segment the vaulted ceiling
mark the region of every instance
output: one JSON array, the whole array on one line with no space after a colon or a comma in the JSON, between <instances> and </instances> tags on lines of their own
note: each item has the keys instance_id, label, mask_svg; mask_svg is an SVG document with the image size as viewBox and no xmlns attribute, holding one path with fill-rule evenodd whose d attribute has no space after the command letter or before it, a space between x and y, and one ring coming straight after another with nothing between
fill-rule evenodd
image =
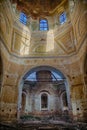
<instances>
[{"instance_id":1,"label":"vaulted ceiling","mask_svg":"<svg viewBox=\"0 0 87 130\"><path fill-rule=\"evenodd\" d=\"M40 17L43 16L48 16L52 15L57 12L58 12L62 11L61 12L65 9L63 8L66 8L68 1L69 0L11 0L12 3L17 3L17 9L22 11L29 16L31 15L32 17L36 18L40 16Z\"/></svg>"},{"instance_id":2,"label":"vaulted ceiling","mask_svg":"<svg viewBox=\"0 0 87 130\"><path fill-rule=\"evenodd\" d=\"M39 21L38 19L34 20L31 18L27 19L29 20L27 25L23 25L20 21L20 11L24 11L22 9L22 3L24 8L24 9L28 9L28 5L30 7L29 10L29 12L31 7L31 14L27 14L33 16L34 16L33 12L36 8L37 6L35 5L38 5L38 8L43 12L37 14L36 17L41 17L43 13L43 15L47 16L45 12L42 8L46 7L46 10L49 9L48 11L48 15L51 16L53 14L49 12L51 12L55 9L54 13L58 11L58 9L62 10L61 9L62 7L66 8L66 4L68 4L68 1L66 0L59 0L61 1L55 0L52 3L52 0L43 0L43 6L41 5L42 0L37 0L37 2L36 4L36 0L19 0L11 0L11 1L13 4L14 5L17 4L17 8L18 10L20 6L20 10L18 13L18 17L16 17L16 11L10 10L9 5L12 5L9 1L4 1L0 9L2 11L1 18L1 28L2 36L4 40L5 45L12 54L23 57L60 57L70 56L78 52L78 48L79 50L83 43L83 37L85 42L86 35L87 33L86 26L86 4L82 3L79 6L79 8L76 8L75 12L72 13L71 18L68 11L68 9L65 10L67 15L67 19L65 23L62 26L59 22L59 15L55 15L52 17L46 17L48 21L49 29L48 31L40 31L39 28ZM12 7L11 9L13 9L13 5ZM83 8L80 7L81 5ZM59 5L59 8L56 8L58 7ZM53 3L58 3L56 4ZM80 10L80 14L79 12Z\"/></svg>"}]
</instances>

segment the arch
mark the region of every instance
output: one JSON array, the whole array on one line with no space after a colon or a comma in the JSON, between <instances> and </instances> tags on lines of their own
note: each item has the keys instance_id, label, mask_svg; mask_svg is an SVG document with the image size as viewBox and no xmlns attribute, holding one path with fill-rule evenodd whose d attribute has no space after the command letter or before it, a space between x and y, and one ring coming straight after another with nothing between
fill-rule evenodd
<instances>
[{"instance_id":1,"label":"arch","mask_svg":"<svg viewBox=\"0 0 87 130\"><path fill-rule=\"evenodd\" d=\"M41 110L47 110L48 108L48 94L46 92L42 92L41 95Z\"/></svg>"},{"instance_id":2,"label":"arch","mask_svg":"<svg viewBox=\"0 0 87 130\"><path fill-rule=\"evenodd\" d=\"M65 75L59 70L51 66L36 66L38 67L31 68L24 76L23 78L22 76L23 80L25 80L27 76L31 74L32 72L37 71L35 72L42 70L44 70L53 71L57 73L64 79L66 79Z\"/></svg>"},{"instance_id":3,"label":"arch","mask_svg":"<svg viewBox=\"0 0 87 130\"><path fill-rule=\"evenodd\" d=\"M64 87L65 85L67 89L68 86L69 88L68 84L67 79L63 73L58 69L55 69L57 68L50 66L45 66L47 65L44 66L37 66L32 68L21 77L19 84L19 89L18 87L19 90L17 91L20 91L18 97L19 95L18 100L18 108L19 106L18 110L18 112L20 108L22 104L21 105L22 101L21 103L22 99L22 97L21 97L23 89L23 86L25 89L24 84L25 83L27 82L25 82L27 77L34 72L45 71L54 71L54 72L59 74L57 75L61 75L60 76L63 80L63 81L67 83L64 83ZM49 90L46 91L48 92L44 92L47 90L45 89L44 88L42 93L42 89L40 95L37 96L40 96L40 102L37 103L40 103L40 110L46 110L50 111L49 107L50 103L49 105L50 101L49 98ZM41 105L41 93L46 94L48 94L45 96L46 98L46 104L47 108L42 108ZM34 104L35 102L39 101L37 97L36 101L34 99ZM41 82L39 82L40 87L41 86ZM34 107L34 109L36 105L35 103ZM43 95L42 98L43 99L44 96ZM34 111L32 108L33 112L34 114ZM68 94L69 92L70 91L67 92ZM67 95L69 96L70 94ZM69 97L68 99L70 100ZM31 109L30 107L29 110Z\"/></svg>"},{"instance_id":4,"label":"arch","mask_svg":"<svg viewBox=\"0 0 87 130\"><path fill-rule=\"evenodd\" d=\"M26 100L26 92L22 92L22 114L23 114L25 110Z\"/></svg>"},{"instance_id":5,"label":"arch","mask_svg":"<svg viewBox=\"0 0 87 130\"><path fill-rule=\"evenodd\" d=\"M22 11L20 14L20 19L19 19L22 24L26 25L27 23L27 18L26 13L25 15Z\"/></svg>"},{"instance_id":6,"label":"arch","mask_svg":"<svg viewBox=\"0 0 87 130\"><path fill-rule=\"evenodd\" d=\"M61 103L62 101L61 105L62 103L62 109L63 111L68 108L68 104L66 91L64 91L63 93L62 91L61 98Z\"/></svg>"},{"instance_id":7,"label":"arch","mask_svg":"<svg viewBox=\"0 0 87 130\"><path fill-rule=\"evenodd\" d=\"M64 12L60 14L59 18L60 24L64 24L66 21L66 12Z\"/></svg>"},{"instance_id":8,"label":"arch","mask_svg":"<svg viewBox=\"0 0 87 130\"><path fill-rule=\"evenodd\" d=\"M36 72L40 70L44 70L53 71L59 74L62 78L63 79L64 79L68 87L68 91L70 91L70 80L68 76L69 75L67 75L61 70L60 70L57 68L53 66L47 65L41 65L39 66L33 67L29 69L27 69L21 77L20 77L18 85L18 90L18 92L20 88L19 87L22 86L23 86L24 82L24 81L28 75L29 75L35 71L36 71Z\"/></svg>"},{"instance_id":9,"label":"arch","mask_svg":"<svg viewBox=\"0 0 87 130\"><path fill-rule=\"evenodd\" d=\"M39 21L39 30L42 31L47 31L48 29L48 22L46 18L41 18Z\"/></svg>"}]
</instances>

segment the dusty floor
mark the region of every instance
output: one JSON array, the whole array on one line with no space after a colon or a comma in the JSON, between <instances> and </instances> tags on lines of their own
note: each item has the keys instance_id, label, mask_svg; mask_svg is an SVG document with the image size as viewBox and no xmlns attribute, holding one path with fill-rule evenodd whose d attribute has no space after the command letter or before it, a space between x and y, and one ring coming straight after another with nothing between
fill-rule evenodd
<instances>
[{"instance_id":1,"label":"dusty floor","mask_svg":"<svg viewBox=\"0 0 87 130\"><path fill-rule=\"evenodd\" d=\"M77 122L68 123L68 122L65 123L61 122L63 123L60 122L58 123L49 123L51 124L47 123L48 124L44 123L46 124L42 123L41 124L37 123L35 124L33 123L34 124L29 123L25 124L18 123L14 124L4 123L0 123L0 130L87 130L87 123Z\"/></svg>"}]
</instances>

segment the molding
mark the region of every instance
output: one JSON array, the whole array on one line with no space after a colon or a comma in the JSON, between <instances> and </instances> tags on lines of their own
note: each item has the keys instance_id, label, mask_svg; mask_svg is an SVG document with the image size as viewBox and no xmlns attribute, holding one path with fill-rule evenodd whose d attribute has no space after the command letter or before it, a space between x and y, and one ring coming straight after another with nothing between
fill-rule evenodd
<instances>
[{"instance_id":1,"label":"molding","mask_svg":"<svg viewBox=\"0 0 87 130\"><path fill-rule=\"evenodd\" d=\"M1 44L9 54L10 55L16 58L25 59L33 59L31 58L35 59L39 58L37 59L44 58L46 59L51 58L49 59L56 58L68 58L74 56L78 54L81 48L85 43L84 41L87 39L87 34L86 34L83 39L82 42L77 51L72 54L65 56L35 56L37 57L31 56L24 56L26 57L22 56L19 56L14 53L10 52L7 47L4 41L5 40L2 40L1 34L0 36Z\"/></svg>"}]
</instances>

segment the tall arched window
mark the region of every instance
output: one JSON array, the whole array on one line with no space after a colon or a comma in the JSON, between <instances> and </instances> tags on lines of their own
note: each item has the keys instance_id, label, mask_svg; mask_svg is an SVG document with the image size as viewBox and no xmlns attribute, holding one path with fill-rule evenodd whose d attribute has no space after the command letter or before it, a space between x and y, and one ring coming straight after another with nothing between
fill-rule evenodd
<instances>
[{"instance_id":1,"label":"tall arched window","mask_svg":"<svg viewBox=\"0 0 87 130\"><path fill-rule=\"evenodd\" d=\"M24 24L25 26L27 22L27 17L22 11L20 14L20 22Z\"/></svg>"},{"instance_id":2,"label":"tall arched window","mask_svg":"<svg viewBox=\"0 0 87 130\"><path fill-rule=\"evenodd\" d=\"M64 24L66 21L66 13L64 12L59 16L59 20L60 24Z\"/></svg>"},{"instance_id":3,"label":"tall arched window","mask_svg":"<svg viewBox=\"0 0 87 130\"><path fill-rule=\"evenodd\" d=\"M48 108L48 95L45 93L44 92L41 96L41 109L44 110Z\"/></svg>"},{"instance_id":4,"label":"tall arched window","mask_svg":"<svg viewBox=\"0 0 87 130\"><path fill-rule=\"evenodd\" d=\"M47 31L48 29L48 21L45 19L40 19L40 24L39 22L40 27L40 31Z\"/></svg>"},{"instance_id":5,"label":"tall arched window","mask_svg":"<svg viewBox=\"0 0 87 130\"><path fill-rule=\"evenodd\" d=\"M21 103L22 107L22 111L24 114L25 110L26 100L26 93L24 92L22 92L22 105Z\"/></svg>"},{"instance_id":6,"label":"tall arched window","mask_svg":"<svg viewBox=\"0 0 87 130\"><path fill-rule=\"evenodd\" d=\"M67 99L67 95L65 91L62 96L63 104L63 106L67 107L68 106Z\"/></svg>"}]
</instances>

